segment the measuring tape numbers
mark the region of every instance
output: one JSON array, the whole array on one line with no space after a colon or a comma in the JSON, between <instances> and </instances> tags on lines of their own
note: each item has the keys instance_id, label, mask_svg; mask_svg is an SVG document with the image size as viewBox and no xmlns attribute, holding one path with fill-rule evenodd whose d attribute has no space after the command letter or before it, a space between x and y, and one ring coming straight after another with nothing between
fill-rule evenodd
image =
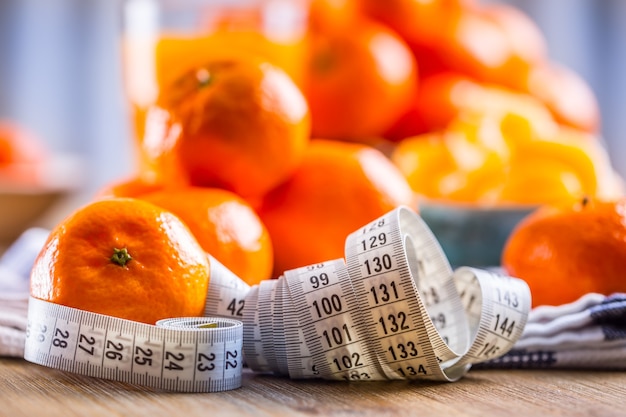
<instances>
[{"instance_id":1,"label":"measuring tape numbers","mask_svg":"<svg viewBox=\"0 0 626 417\"><path fill-rule=\"evenodd\" d=\"M276 358L286 358L288 375L293 378L317 378L350 380L421 379L453 381L464 375L474 363L488 360L506 353L521 336L530 308L530 290L524 281L478 269L463 267L453 271L435 237L416 212L401 206L349 235L346 241L346 258L303 267L288 271L278 279L253 287L244 312L244 330L256 335L254 340L244 343L244 353L252 369L285 374L285 366L279 366Z\"/></svg>"},{"instance_id":2,"label":"measuring tape numbers","mask_svg":"<svg viewBox=\"0 0 626 417\"><path fill-rule=\"evenodd\" d=\"M190 392L215 392L238 388L242 385L243 351L243 323L237 319L243 315L243 303L249 287L215 259L211 258L211 283L207 294L206 315L212 317L186 317L161 320L154 325L135 322L63 306L30 297L24 359L31 362L57 369L83 375L108 379L171 391Z\"/></svg>"},{"instance_id":3,"label":"measuring tape numbers","mask_svg":"<svg viewBox=\"0 0 626 417\"><path fill-rule=\"evenodd\" d=\"M473 364L504 355L521 336L530 308L530 290L524 281L464 266L453 271L435 237L417 213L406 207L399 207L349 235L345 245L345 257L286 271L282 276L250 287L215 259L211 258L211 276L204 317L168 319L149 325L79 310L30 298L24 359L29 361L65 371L172 391L191 392L216 392L241 387L243 365L257 372L270 372L295 378L321 378L333 380L366 381L401 379L458 380Z\"/></svg>"}]
</instances>

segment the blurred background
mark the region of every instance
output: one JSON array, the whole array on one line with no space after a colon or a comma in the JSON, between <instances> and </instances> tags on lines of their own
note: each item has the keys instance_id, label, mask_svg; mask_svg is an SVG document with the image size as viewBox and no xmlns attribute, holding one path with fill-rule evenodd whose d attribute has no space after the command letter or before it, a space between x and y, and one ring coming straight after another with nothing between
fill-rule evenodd
<instances>
[{"instance_id":1,"label":"blurred background","mask_svg":"<svg viewBox=\"0 0 626 417\"><path fill-rule=\"evenodd\" d=\"M133 171L134 154L129 146L131 131L128 118L128 108L123 96L120 60L121 0L0 0L0 118L8 117L25 125L46 141L54 151L74 153L83 157L88 167L84 185L86 193L91 193L110 180L123 177ZM573 69L587 81L597 96L602 114L602 133L616 170L626 177L626 38L626 0L509 0L505 1L524 11L534 19L547 39L550 58ZM484 4L499 2L494 0L483 0Z\"/></svg>"}]
</instances>

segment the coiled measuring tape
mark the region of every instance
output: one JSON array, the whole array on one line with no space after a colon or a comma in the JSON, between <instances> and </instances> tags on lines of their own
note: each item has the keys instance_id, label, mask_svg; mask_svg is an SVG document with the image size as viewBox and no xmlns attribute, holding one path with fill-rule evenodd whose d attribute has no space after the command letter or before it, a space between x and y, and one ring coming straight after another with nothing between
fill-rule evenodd
<instances>
[{"instance_id":1,"label":"coiled measuring tape","mask_svg":"<svg viewBox=\"0 0 626 417\"><path fill-rule=\"evenodd\" d=\"M279 278L250 287L213 258L205 315L214 318L186 318L160 322L152 326L64 307L34 299L30 301L25 359L61 370L175 391L208 392L237 388L241 385L243 360L255 372L271 372L296 378L315 378L355 380L422 379L453 381L465 374L472 364L495 358L507 352L521 336L530 307L530 291L523 281L482 270L464 267L453 272L438 242L418 215L407 207L399 207L350 235L346 241L346 257L287 271Z\"/></svg>"},{"instance_id":2,"label":"coiled measuring tape","mask_svg":"<svg viewBox=\"0 0 626 417\"><path fill-rule=\"evenodd\" d=\"M405 207L399 207L348 236L346 243L346 259L339 259L287 271L277 280L263 282L251 289L244 311L244 352L248 366L257 371L268 371L296 378L315 378L355 380L422 379L453 381L465 374L472 364L492 359L507 352L522 334L530 307L530 290L524 281L473 268L463 267L453 272L439 244L426 225L416 213Z\"/></svg>"}]
</instances>

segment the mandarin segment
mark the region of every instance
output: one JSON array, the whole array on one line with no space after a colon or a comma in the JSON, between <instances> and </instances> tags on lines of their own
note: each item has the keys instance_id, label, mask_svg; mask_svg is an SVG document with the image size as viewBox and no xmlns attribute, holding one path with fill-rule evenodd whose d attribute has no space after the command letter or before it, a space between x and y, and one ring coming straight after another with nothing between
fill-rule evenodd
<instances>
[{"instance_id":1,"label":"mandarin segment","mask_svg":"<svg viewBox=\"0 0 626 417\"><path fill-rule=\"evenodd\" d=\"M556 123L549 109L538 99L526 93L521 93L501 85L480 83L458 72L447 71L420 80L420 87L414 97L410 109L385 133L385 137L397 141L426 132L440 131L446 128L463 114L471 114L475 117L482 117L493 113L517 118L525 121L526 126L518 123L510 128L532 129L534 133L542 135L551 135L557 127ZM514 129L511 134L517 134Z\"/></svg>"},{"instance_id":2,"label":"mandarin segment","mask_svg":"<svg viewBox=\"0 0 626 417\"><path fill-rule=\"evenodd\" d=\"M501 128L502 116L489 113L478 113L474 114L460 113L448 126L443 135L443 143L448 149L459 169L467 171L486 170L491 170L495 167L502 167L510 157L511 150Z\"/></svg>"},{"instance_id":3,"label":"mandarin segment","mask_svg":"<svg viewBox=\"0 0 626 417\"><path fill-rule=\"evenodd\" d=\"M425 196L432 197L436 197L440 195L439 181L443 176L455 171L458 167L447 147L443 145L443 138L439 135L432 133L417 136L405 139L398 143L391 153L391 160L405 177L413 190Z\"/></svg>"},{"instance_id":4,"label":"mandarin segment","mask_svg":"<svg viewBox=\"0 0 626 417\"><path fill-rule=\"evenodd\" d=\"M579 134L582 132L567 132L560 130L560 135L547 138L542 138L517 144L514 163L521 168L524 163L532 165L537 160L552 160L555 173L565 168L570 170L580 183L584 193L593 196L597 195L598 188L604 177L603 173L610 165L608 157L601 144L595 138Z\"/></svg>"},{"instance_id":5,"label":"mandarin segment","mask_svg":"<svg viewBox=\"0 0 626 417\"><path fill-rule=\"evenodd\" d=\"M36 298L71 307L130 320L152 324L162 318L203 315L210 274L209 263L207 256L187 227L173 214L144 201L133 199L112 198L90 203L78 209L54 228L34 264L31 276L31 295Z\"/></svg>"},{"instance_id":6,"label":"mandarin segment","mask_svg":"<svg viewBox=\"0 0 626 417\"><path fill-rule=\"evenodd\" d=\"M585 196L585 188L576 170L569 165L554 159L537 157L512 161L499 185L493 189L496 194L492 197L501 204L530 205L551 204L570 199Z\"/></svg>"}]
</instances>

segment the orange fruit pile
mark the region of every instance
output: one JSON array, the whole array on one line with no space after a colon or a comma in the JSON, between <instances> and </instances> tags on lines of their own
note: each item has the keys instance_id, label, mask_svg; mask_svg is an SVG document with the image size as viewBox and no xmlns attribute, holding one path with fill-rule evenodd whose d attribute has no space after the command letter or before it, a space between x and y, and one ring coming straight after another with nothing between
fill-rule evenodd
<instances>
[{"instance_id":1,"label":"orange fruit pile","mask_svg":"<svg viewBox=\"0 0 626 417\"><path fill-rule=\"evenodd\" d=\"M623 272L626 267L626 197L615 200L585 199L578 201L544 206L530 214L518 225L509 238L505 246L502 257L502 265L510 275L524 279L528 283L531 290L534 306L543 305L558 305L574 301L586 293L594 292L609 295L613 292L626 292L626 279Z\"/></svg>"},{"instance_id":2,"label":"orange fruit pile","mask_svg":"<svg viewBox=\"0 0 626 417\"><path fill-rule=\"evenodd\" d=\"M98 193L97 198L128 197L145 200L171 212L187 225L203 249L251 285L281 275L285 270L344 256L344 240L350 232L401 204L416 206L413 192L400 172L382 152L369 145L320 138L312 136L309 115L309 99L282 70L258 59L230 57L212 59L186 69L170 84L164 85L154 106L149 109L140 143L142 164L136 176L108 184ZM374 29L384 34L383 41L398 42L372 22ZM409 71L415 70L409 56Z\"/></svg>"},{"instance_id":3,"label":"orange fruit pile","mask_svg":"<svg viewBox=\"0 0 626 417\"><path fill-rule=\"evenodd\" d=\"M311 31L311 44L306 70L303 89L311 110L313 136L340 140L365 141L381 136L408 107L417 85L417 64L406 43L390 29L376 22L362 19L350 21L344 25L332 26L328 25Z\"/></svg>"},{"instance_id":4,"label":"orange fruit pile","mask_svg":"<svg viewBox=\"0 0 626 417\"><path fill-rule=\"evenodd\" d=\"M78 209L53 230L35 262L31 276L31 296L58 304L135 321L153 324L159 319L186 316L200 316L203 312L210 274L208 257L189 230L177 217L165 210L140 200L115 198L90 203Z\"/></svg>"},{"instance_id":5,"label":"orange fruit pile","mask_svg":"<svg viewBox=\"0 0 626 417\"><path fill-rule=\"evenodd\" d=\"M346 235L401 204L417 209L416 196L474 204L542 204L581 196L614 197L624 192L597 134L601 122L593 93L578 75L549 61L541 32L527 16L510 6L481 5L471 0L311 0L307 37L281 46L243 32L181 38L164 33L152 50L154 85L146 86L138 68L127 74L140 159L134 176L105 185L94 199L99 201L56 230L37 264L36 274L50 278L33 286L35 296L142 321L154 320L124 308L145 310L154 291L181 292L181 297L159 301L158 315L199 315L206 292L206 266L199 253L209 253L251 285L280 275L286 270L343 256ZM193 265L176 265L172 283L156 270L171 268L153 249L176 260L176 251L192 252ZM190 235L170 236L157 226L157 213L169 213ZM156 287L147 289L133 281L144 274L139 265L154 266ZM125 267L110 263L110 250L126 248L132 259ZM77 265L86 269L84 281L72 284L66 273ZM73 265L78 244L93 248ZM104 271L119 275L119 283L111 283ZM130 287L127 295L115 301L124 284ZM184 289L179 286L189 278L195 283ZM158 245L148 249L138 239ZM228 21L215 20L228 31ZM111 295L99 299L109 286ZM287 58L297 45L298 54ZM142 46L128 43L127 50Z\"/></svg>"},{"instance_id":6,"label":"orange fruit pile","mask_svg":"<svg viewBox=\"0 0 626 417\"><path fill-rule=\"evenodd\" d=\"M547 203L563 198L578 198L584 194L603 197L620 195L625 192L619 185L620 180L612 170L602 142L597 138L600 127L600 114L594 93L578 74L550 59L543 35L536 24L520 10L506 4L484 4L471 0L438 0L423 2L408 0L354 0L355 9L351 13L353 21L373 20L395 33L410 50L416 62L418 81L405 110L378 136L393 142L392 157L418 194L441 202L472 204L482 206ZM335 30L356 33L345 18L335 25ZM360 141L370 144L372 139L360 133Z\"/></svg>"}]
</instances>

